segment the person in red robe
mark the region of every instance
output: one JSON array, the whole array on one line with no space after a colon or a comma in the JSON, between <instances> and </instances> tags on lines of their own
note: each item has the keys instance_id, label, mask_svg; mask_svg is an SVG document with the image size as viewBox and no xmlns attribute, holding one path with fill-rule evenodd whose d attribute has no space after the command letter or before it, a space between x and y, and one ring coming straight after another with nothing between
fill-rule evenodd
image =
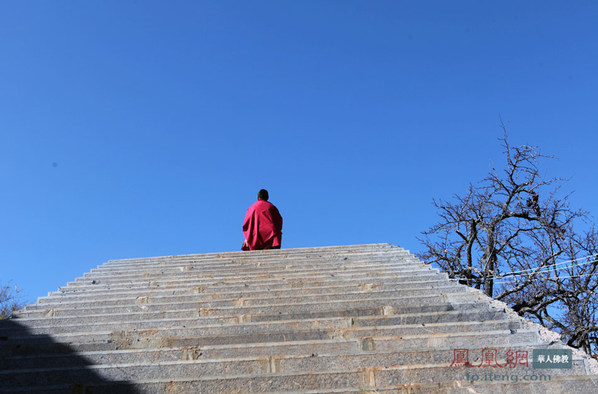
<instances>
[{"instance_id":1,"label":"person in red robe","mask_svg":"<svg viewBox=\"0 0 598 394\"><path fill-rule=\"evenodd\" d=\"M272 203L268 202L269 196L267 190L261 189L258 193L257 200L247 211L243 225L243 231L245 238L242 248L244 250L280 249L281 245L282 227L282 218L278 210Z\"/></svg>"}]
</instances>

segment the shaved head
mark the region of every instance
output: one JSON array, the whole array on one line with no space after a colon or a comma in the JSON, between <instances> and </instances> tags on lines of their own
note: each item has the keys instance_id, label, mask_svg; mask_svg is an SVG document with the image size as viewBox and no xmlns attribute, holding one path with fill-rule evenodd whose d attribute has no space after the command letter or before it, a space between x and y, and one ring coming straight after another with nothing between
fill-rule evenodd
<instances>
[{"instance_id":1,"label":"shaved head","mask_svg":"<svg viewBox=\"0 0 598 394\"><path fill-rule=\"evenodd\" d=\"M268 191L264 189L262 189L258 192L257 196L258 200L261 200L268 201L269 197Z\"/></svg>"}]
</instances>

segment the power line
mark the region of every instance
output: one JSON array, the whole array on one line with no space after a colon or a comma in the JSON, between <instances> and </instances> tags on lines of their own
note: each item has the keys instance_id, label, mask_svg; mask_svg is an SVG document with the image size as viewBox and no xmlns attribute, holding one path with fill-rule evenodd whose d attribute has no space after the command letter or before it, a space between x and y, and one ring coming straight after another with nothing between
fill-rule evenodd
<instances>
[{"instance_id":1,"label":"power line","mask_svg":"<svg viewBox=\"0 0 598 394\"><path fill-rule=\"evenodd\" d=\"M543 271L549 271L555 269L559 270L572 267L585 265L596 262L597 255L590 255L578 259L566 261L551 265L543 266L538 268L515 271L500 275L492 276L488 278L494 279L493 278L499 279L503 278L507 276L515 275L519 275L532 274ZM593 258L595 259L575 264L568 265L564 267L560 268L558 267L566 264L570 262L581 260L589 258Z\"/></svg>"},{"instance_id":2,"label":"power line","mask_svg":"<svg viewBox=\"0 0 598 394\"><path fill-rule=\"evenodd\" d=\"M556 264L548 265L538 268L531 268L519 271L515 271L507 273L503 275L492 276L491 278L501 279L506 276L527 273L525 272L534 273L540 271L553 269L559 266L575 261L577 261L589 258L593 258L595 260L587 261L582 263L574 264L569 265L565 268L578 266L592 263L596 261L596 255L588 255L590 256L581 257L577 259L561 261L561 262Z\"/></svg>"},{"instance_id":3,"label":"power line","mask_svg":"<svg viewBox=\"0 0 598 394\"><path fill-rule=\"evenodd\" d=\"M596 273L587 273L589 274L577 275L571 275L559 276L559 279L576 278L593 275ZM494 284L500 284L504 283L513 282L517 280L517 276L512 278L506 278L503 280L499 280L494 282ZM593 260L595 261L590 261L593 262L598 262L598 260Z\"/></svg>"}]
</instances>

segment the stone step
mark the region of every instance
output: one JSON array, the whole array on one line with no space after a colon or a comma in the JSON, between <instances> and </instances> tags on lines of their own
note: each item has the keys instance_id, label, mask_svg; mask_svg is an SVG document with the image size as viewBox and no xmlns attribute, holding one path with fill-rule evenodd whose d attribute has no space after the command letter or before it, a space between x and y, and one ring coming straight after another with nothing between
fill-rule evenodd
<instances>
[{"instance_id":1,"label":"stone step","mask_svg":"<svg viewBox=\"0 0 598 394\"><path fill-rule=\"evenodd\" d=\"M478 322L456 322L403 325L374 326L358 327L351 326L351 319L345 319L345 321L336 321L334 325L329 326L319 323L310 325L305 323L302 327L295 327L284 324L253 323L215 327L174 327L155 329L82 332L75 332L54 334L50 337L46 335L11 337L5 342L6 345L17 344L24 341L41 346L46 342L52 342L57 341L62 343L77 344L89 342L91 336L93 342L115 343L122 348L139 346L143 344L150 344L167 342L175 338L182 338L187 341L191 341L197 345L277 342L345 338L359 338L363 337L415 335L422 332L432 335L455 332L477 332L509 330L514 333L521 327L520 323L506 320Z\"/></svg>"},{"instance_id":2,"label":"stone step","mask_svg":"<svg viewBox=\"0 0 598 394\"><path fill-rule=\"evenodd\" d=\"M298 291L291 292L287 291L264 292L254 293L247 292L239 293L206 293L186 295L170 295L156 296L151 294L138 296L134 298L104 299L98 299L86 301L74 301L70 300L61 302L34 304L26 308L31 311L50 308L58 308L65 309L82 308L115 307L135 305L158 304L187 304L191 303L204 307L267 305L284 302L292 303L320 301L327 301L343 299L357 299L361 297L365 299L391 296L398 297L464 292L468 290L463 286L448 283L448 285L431 289L420 289L402 290L394 288L359 291L347 291L347 289L340 289L312 294L308 292Z\"/></svg>"},{"instance_id":3,"label":"stone step","mask_svg":"<svg viewBox=\"0 0 598 394\"><path fill-rule=\"evenodd\" d=\"M440 333L433 335L422 334L416 335L386 336L329 339L325 334L305 334L303 340L291 340L280 335L267 338L269 342L244 342L230 338L218 338L219 344L205 344L205 338L192 337L186 338L181 337L157 338L141 341L130 341L126 338L122 339L115 337L113 341L96 341L94 336L84 343L61 343L42 337L36 340L18 341L10 340L0 344L0 352L4 357L31 354L51 354L98 351L109 351L129 349L188 348L195 349L200 348L206 359L219 358L228 358L298 354L305 354L307 348L313 353L331 353L364 350L375 350L384 352L442 347L473 348L485 345L489 347L498 344L508 345L518 343L540 344L538 332L534 330L522 329L513 332L509 330L457 333ZM221 343L229 339L237 343ZM311 336L320 336L323 338L308 338ZM281 339L285 341L275 341Z\"/></svg>"},{"instance_id":4,"label":"stone step","mask_svg":"<svg viewBox=\"0 0 598 394\"><path fill-rule=\"evenodd\" d=\"M141 364L150 362L171 362L195 360L205 362L225 362L243 360L285 359L286 366L294 360L300 362L306 358L319 357L323 359L332 361L335 356L356 356L381 354L385 357L395 357L394 365L443 364L454 361L455 348L438 347L407 350L399 350L391 352L380 352L364 349L364 344L373 343L363 341L361 349L356 346L342 347L338 346L335 352L326 353L336 341L322 341L322 348L318 350L316 343L307 344L303 352L296 348L296 353L288 355L253 354L246 357L236 358L207 358L203 348L197 347L148 349L131 349L121 350L81 352L75 355L60 353L7 357L0 366L2 370L36 369L73 367L90 365ZM518 343L507 345L499 344L493 345L492 350L496 350L499 357L507 358L507 351L520 352L528 352L528 359L531 359L532 349L560 348L557 346L544 343L540 344ZM468 348L469 354L468 360L472 366L480 366L484 347ZM580 359L574 357L574 361L579 365Z\"/></svg>"},{"instance_id":5,"label":"stone step","mask_svg":"<svg viewBox=\"0 0 598 394\"><path fill-rule=\"evenodd\" d=\"M503 363L507 350L527 351L554 346L541 341L539 330L508 313L475 290L470 291L402 249L386 244L245 252L233 252L110 261L43 298L9 321L0 322L0 382L0 390L54 392L253 392L338 392L412 390L434 388L452 390L456 380L462 388L488 389L492 384L469 383L460 373L489 370L514 372L517 368L463 367L451 365L456 349L469 349L471 363L482 362L484 352L498 351L498 361ZM588 360L575 353L574 369L554 371L553 377L589 373ZM571 387L583 387L591 380L562 380ZM531 367L519 366L522 374Z\"/></svg>"},{"instance_id":6,"label":"stone step","mask_svg":"<svg viewBox=\"0 0 598 394\"><path fill-rule=\"evenodd\" d=\"M358 280L364 283L375 281L385 278L392 278L398 285L415 281L448 280L447 274L441 274L430 271L430 272L421 273L401 274L382 272L370 272L357 275L329 274L324 274L316 276L308 277L290 274L284 277L274 278L233 278L225 280L215 280L212 278L203 278L195 277L181 278L177 280L159 279L149 279L145 281L137 282L113 284L97 283L90 283L86 285L77 285L71 284L65 288L60 288L68 291L79 290L83 290L91 292L95 289L119 291L126 290L155 288L159 287L173 290L182 286L244 286L248 287L255 286L274 286L278 285L291 286L295 283L302 284L308 283L315 284L337 284Z\"/></svg>"},{"instance_id":7,"label":"stone step","mask_svg":"<svg viewBox=\"0 0 598 394\"><path fill-rule=\"evenodd\" d=\"M236 256L231 258L209 259L192 259L194 258L137 263L122 264L118 265L110 262L105 263L94 268L91 272L99 271L103 269L107 270L124 271L129 272L134 271L157 270L193 266L213 270L222 269L226 270L236 266L241 268L252 267L279 268L287 264L298 266L306 266L335 267L341 264L353 264L363 262L379 262L382 264L423 264L411 254L393 252L381 257L380 253L359 254L346 254L326 258L315 256L313 258L307 257L292 257L281 255L273 255L268 258L263 257L250 259L247 255Z\"/></svg>"},{"instance_id":8,"label":"stone step","mask_svg":"<svg viewBox=\"0 0 598 394\"><path fill-rule=\"evenodd\" d=\"M150 272L169 271L176 272L194 269L206 270L212 272L227 272L240 269L281 269L286 267L293 268L320 268L337 269L343 266L371 266L375 265L405 267L412 265L425 265L420 261L410 255L402 253L382 256L378 253L366 255L348 255L330 259L315 259L311 260L303 258L284 258L249 260L245 259L209 260L191 260L164 262L151 264L114 266L106 263L95 268L85 275L101 274L105 272L116 274L137 274L143 272Z\"/></svg>"},{"instance_id":9,"label":"stone step","mask_svg":"<svg viewBox=\"0 0 598 394\"><path fill-rule=\"evenodd\" d=\"M303 279L283 281L275 283L266 282L262 283L251 283L241 282L234 284L225 284L215 281L199 285L193 282L176 286L162 286L159 281L148 281L145 286L133 288L126 287L122 288L99 288L94 285L92 289L84 288L64 288L60 291L51 293L48 297L41 297L36 304L42 304L72 297L82 300L92 299L105 296L124 297L132 295L139 296L141 292L155 294L163 293L173 295L205 293L209 294L218 293L230 293L248 291L296 291L317 289L352 288L362 290L373 289L380 285L403 289L433 288L439 286L444 286L448 283L457 284L455 280L448 280L445 275L440 274L423 280L398 281L395 275L382 276L375 278L362 278L346 279L341 284L332 277L325 280L307 280Z\"/></svg>"},{"instance_id":10,"label":"stone step","mask_svg":"<svg viewBox=\"0 0 598 394\"><path fill-rule=\"evenodd\" d=\"M300 256L307 258L312 257L323 257L322 254L326 257L331 257L348 254L356 255L362 253L389 252L389 251L394 253L398 251L406 252L406 250L394 245L386 244L371 244L369 245L330 246L318 247L292 248L288 248L276 250L267 250L244 252L246 251L237 251L219 252L196 254L176 255L156 256L110 260L106 263L117 265L131 265L137 263L158 262L162 261L183 260L193 260L197 259L212 260L240 257L247 260L259 258L266 258L274 256L280 257L285 256L289 258Z\"/></svg>"},{"instance_id":11,"label":"stone step","mask_svg":"<svg viewBox=\"0 0 598 394\"><path fill-rule=\"evenodd\" d=\"M316 300L308 302L300 301L293 303L287 303L282 299L278 301L274 298L271 303L262 305L245 305L241 302L235 306L225 306L211 307L209 302L188 302L175 304L165 303L160 304L154 303L106 307L100 306L80 309L76 308L56 308L31 310L27 309L19 314L19 316L81 316L99 314L121 314L139 312L163 312L180 310L197 311L198 316L224 316L254 314L274 314L278 313L312 311L325 311L329 309L338 309L342 306L347 308L368 307L381 307L385 306L400 307L412 305L430 305L451 302L457 303L466 301L474 296L471 292L447 292L438 294L403 297L397 297L391 292L381 296L374 294L370 297L365 292L362 299L336 299L320 302Z\"/></svg>"},{"instance_id":12,"label":"stone step","mask_svg":"<svg viewBox=\"0 0 598 394\"><path fill-rule=\"evenodd\" d=\"M320 261L324 263L339 261L352 261L370 259L379 259L384 256L389 257L388 261L398 259L418 259L412 254L403 250L389 250L384 252L371 250L369 251L354 252L349 251L330 254L326 252L322 253L289 253L285 251L271 251L260 253L247 253L235 252L222 255L218 257L211 257L208 255L182 255L178 257L152 258L141 259L137 261L121 260L110 260L100 265L106 267L127 269L131 267L137 268L142 267L163 266L192 263L205 264L224 264L232 262L244 261L250 264L258 262L269 262L282 260L291 262L302 261L308 263L315 261Z\"/></svg>"},{"instance_id":13,"label":"stone step","mask_svg":"<svg viewBox=\"0 0 598 394\"><path fill-rule=\"evenodd\" d=\"M311 260L299 259L281 259L248 261L243 259L232 259L224 261L199 261L195 260L175 262L168 264L161 263L153 266L135 267L128 266L116 267L104 264L97 267L84 274L84 276L102 275L106 273L126 275L137 275L148 272L152 273L167 272L176 273L194 270L200 270L209 273L227 274L238 270L245 271L268 270L313 269L335 270L344 267L351 267L360 268L378 266L405 268L412 266L429 266L419 260L403 255L393 255L392 259L378 255L372 255L364 257L341 257L327 260L317 259Z\"/></svg>"},{"instance_id":14,"label":"stone step","mask_svg":"<svg viewBox=\"0 0 598 394\"><path fill-rule=\"evenodd\" d=\"M245 317L244 321L240 322L238 318L194 318L129 320L115 321L110 320L100 322L77 319L65 322L61 319L43 319L28 322L27 334L40 335L48 333L56 334L72 332L91 331L103 331L131 329L148 329L168 327L199 327L222 326L236 324L251 323L251 315ZM297 326L319 324L325 327L340 326L349 319L353 326L370 326L456 322L497 320L506 319L506 314L502 311L491 310L483 308L472 308L465 311L452 311L423 313L419 311L410 314L379 316L331 317L312 319L280 320L260 320L269 324L285 324ZM23 329L3 327L0 323L0 336L15 336ZM84 329L84 327L93 327L93 329Z\"/></svg>"},{"instance_id":15,"label":"stone step","mask_svg":"<svg viewBox=\"0 0 598 394\"><path fill-rule=\"evenodd\" d=\"M118 390L121 384L113 382L106 382L109 378L125 382L129 379L136 379L134 387L143 392L182 392L186 393L199 392L221 393L228 392L291 392L300 387L303 390L315 390L342 389L346 387L360 388L362 390L375 390L379 386L387 389L403 387L430 387L430 375L441 376L443 380L434 383L433 387L450 386L455 387L455 382L463 381L468 376L485 374L504 378L497 383L474 383L474 387L484 388L496 384L506 388L504 380L510 380L514 376L540 376L532 367L519 366L506 372L484 371L484 367L473 372L469 369L454 368L447 365L442 367L429 365L347 368L341 366L322 372L313 371L288 373L260 372L245 375L240 371L224 371L224 375L201 375L191 379L187 376L198 376L194 371L199 364L195 362L182 363L164 363L152 366L151 371L129 366L118 368L90 367L98 376L96 381L86 382L84 390L102 393L102 387ZM598 381L596 377L573 378L565 375L561 370L552 370L550 381L528 383L536 385L535 390L541 388L554 392L555 386L562 389L571 387L592 389ZM76 380L78 372L89 374L87 370L78 371L74 370L69 376L69 371L57 371L43 376L48 378L45 382L51 384L64 379L71 381ZM268 360L263 360L261 368L267 370L277 367ZM34 379L38 384L43 383L38 376L32 373L28 379ZM367 362L367 355L360 359Z\"/></svg>"},{"instance_id":16,"label":"stone step","mask_svg":"<svg viewBox=\"0 0 598 394\"><path fill-rule=\"evenodd\" d=\"M316 320L319 327L331 328L347 326L360 327L368 327L384 325L398 325L423 324L447 322L459 322L466 312L447 312L448 319L439 312L420 316L414 315L392 316L388 318L376 316L371 316L352 318L328 318ZM69 358L73 361L78 360L70 355L52 355L41 356L17 356L5 359L5 365L0 358L0 369L27 368L38 368L48 366L67 366ZM178 349L153 349L151 355L145 354L151 350L134 350L133 361L142 357L156 361L173 361L181 359L180 353L187 353L189 349ZM119 355L116 359L111 356L111 352L86 353L79 356L96 363L102 363L106 364L132 362L131 360L125 361L129 350L116 351ZM487 311L484 315L480 310L480 321L504 319L504 313ZM297 328L308 327L308 323L299 320L279 322L282 328L297 325ZM50 362L52 358L62 359L62 362ZM39 360L40 364L33 364L34 360ZM162 354L167 351L173 354ZM30 364L22 363L29 360ZM15 365L15 360L20 363ZM303 322L302 326L297 323ZM143 353L142 356L136 353ZM312 324L316 326L316 321Z\"/></svg>"},{"instance_id":17,"label":"stone step","mask_svg":"<svg viewBox=\"0 0 598 394\"><path fill-rule=\"evenodd\" d=\"M201 294L201 296L211 299L222 299L240 297L246 298L270 296L294 295L299 294L313 295L344 291L362 291L385 290L408 291L432 291L446 287L461 286L455 282L442 280L443 281L414 282L402 284L398 284L391 279L387 279L365 282L356 280L339 284L325 286L303 282L303 287L280 286L269 288L264 287L236 286L191 286L174 290L154 288L133 291L113 292L108 291L96 294L68 293L40 298L33 306L49 306L66 302L83 303L100 301L129 299L136 300L142 297L158 298L163 297L182 297Z\"/></svg>"},{"instance_id":18,"label":"stone step","mask_svg":"<svg viewBox=\"0 0 598 394\"><path fill-rule=\"evenodd\" d=\"M166 277L158 279L151 278L138 282L127 282L110 284L100 282L90 283L87 288L75 284L62 289L60 293L56 293L52 296L44 297L40 300L47 300L57 297L63 297L73 293L76 297L84 293L91 295L100 293L119 292L130 292L136 290L175 290L191 287L199 287L203 290L213 289L219 292L221 287L226 287L237 290L243 288L264 289L316 286L320 287L324 285L338 287L342 284L368 283L374 281L382 281L386 283L409 284L413 281L442 281L449 282L446 276L432 271L424 271L417 273L399 274L392 272L367 272L351 274L325 274L312 277L303 277L296 275L288 275L278 278L272 277L256 276L248 278L238 277L225 280L210 278L200 278L196 276L189 276L184 278L174 279Z\"/></svg>"},{"instance_id":19,"label":"stone step","mask_svg":"<svg viewBox=\"0 0 598 394\"><path fill-rule=\"evenodd\" d=\"M256 261L279 260L277 259L294 260L301 259L305 261L320 260L324 261L337 260L345 257L354 258L367 257L371 256L375 257L400 255L415 258L408 250L395 246L389 245L381 247L372 245L361 249L341 248L334 250L328 247L319 249L313 248L292 248L276 250L269 250L245 252L240 251L213 253L178 255L109 260L103 264L112 267L160 264L164 264L195 261L213 263L231 260L242 260L250 262Z\"/></svg>"},{"instance_id":20,"label":"stone step","mask_svg":"<svg viewBox=\"0 0 598 394\"><path fill-rule=\"evenodd\" d=\"M245 262L230 264L226 267L218 266L204 266L196 264L179 264L175 266L163 267L131 269L127 270L110 268L100 266L83 275L79 279L98 279L115 277L132 278L159 275L179 275L191 273L200 273L208 275L233 276L237 274L242 275L252 275L266 272L281 273L292 271L320 271L333 272L343 270L367 270L379 267L398 271L416 269L434 269L429 265L424 264L420 261L408 260L391 261L370 259L363 261L359 260L350 262L346 260L327 264L316 261L312 263L280 261L269 264L260 262L249 264Z\"/></svg>"},{"instance_id":21,"label":"stone step","mask_svg":"<svg viewBox=\"0 0 598 394\"><path fill-rule=\"evenodd\" d=\"M405 314L424 313L450 311L489 310L489 305L481 305L476 302L470 301L468 302L456 302L448 304L415 305L405 306L392 306L388 305L368 307L359 306L347 307L341 304L324 311L304 310L295 312L286 310L280 313L240 314L225 316L200 316L200 310L165 311L153 312L147 311L70 316L50 316L40 315L28 317L21 317L13 320L28 325L32 325L40 323L45 324L75 324L81 320L92 321L96 323L122 321L137 321L142 322L147 320L166 319L196 319L214 323L229 323L248 322L323 318L330 317L389 316L390 317Z\"/></svg>"},{"instance_id":22,"label":"stone step","mask_svg":"<svg viewBox=\"0 0 598 394\"><path fill-rule=\"evenodd\" d=\"M260 280L278 280L289 277L294 278L317 278L326 277L349 278L359 276L378 276L391 274L401 277L438 274L438 270L423 266L418 266L414 265L402 270L397 270L391 267L383 267L379 266L354 270L349 269L345 270L289 270L273 271L263 270L246 275L236 274L224 275L200 272L202 270L182 272L176 275L149 275L145 277L123 277L117 276L100 279L94 279L86 277L77 278L74 282L69 282L66 286L87 286L95 284L114 285L125 284L146 283L151 279L159 279L165 282L176 282L185 281L191 279L197 280L224 281L231 280L235 281Z\"/></svg>"},{"instance_id":23,"label":"stone step","mask_svg":"<svg viewBox=\"0 0 598 394\"><path fill-rule=\"evenodd\" d=\"M202 268L186 267L180 267L176 270L138 271L130 274L120 273L115 273L108 271L100 273L88 274L75 279L74 284L86 284L101 283L110 284L144 282L151 278L165 278L172 281L183 278L191 277L203 279L225 280L232 278L273 278L284 277L291 273L296 276L335 275L340 273L357 275L372 272L385 272L400 275L415 273L438 273L437 269L421 264L386 265L380 264L362 264L360 265L345 265L334 267L294 267L286 265L275 268L260 267L251 269L246 267L228 271L218 270L208 271Z\"/></svg>"},{"instance_id":24,"label":"stone step","mask_svg":"<svg viewBox=\"0 0 598 394\"><path fill-rule=\"evenodd\" d=\"M524 394L593 393L598 382L595 376L557 376L551 377L550 381L519 381L515 383L511 382L464 382L458 381L434 383L414 383L384 387L380 386L373 388L364 386L361 382L364 372L360 371L356 379L347 378L341 375L339 381L360 384L339 388L329 388L319 387L315 389L303 389L297 391L303 382L300 380L295 381L297 386L290 390L256 391L261 393L280 394L316 393L321 394L327 393L414 394L432 393L441 394L468 394L472 393L497 394L513 393ZM25 388L0 388L0 393L41 392L48 394L55 394L92 392L96 394L127 394L139 392L150 393L165 393L169 392L186 393L197 393L200 388L193 384L192 379L185 380L180 379L171 381L161 381L155 380L136 383L126 382L104 382L93 384L67 384L61 385ZM245 389L237 392L249 393L249 386ZM216 392L234 392L228 390Z\"/></svg>"},{"instance_id":25,"label":"stone step","mask_svg":"<svg viewBox=\"0 0 598 394\"><path fill-rule=\"evenodd\" d=\"M116 266L133 266L137 264L148 264L162 262L203 260L206 261L214 261L239 258L248 261L273 258L283 258L287 259L298 258L309 260L313 258L328 259L336 258L340 256L358 256L362 254L373 254L379 256L381 252L393 254L398 253L409 253L408 251L400 247L388 244L372 244L361 247L345 246L294 248L288 248L277 250L269 250L245 252L241 251L180 255L151 257L109 260L105 265Z\"/></svg>"},{"instance_id":26,"label":"stone step","mask_svg":"<svg viewBox=\"0 0 598 394\"><path fill-rule=\"evenodd\" d=\"M583 376L551 376L543 373L541 374L529 374L526 379L537 379L533 381L522 380L526 375L512 375L508 378L504 378L498 381L491 382L485 381L468 382L434 383L425 383L414 385L400 385L392 387L382 388L377 388L375 393L391 393L395 394L400 393L429 393L431 392L443 394L453 393L458 394L460 393L467 394L474 392L478 393L493 394L515 393L522 394L551 394L574 393L594 393L598 384L598 380L595 375ZM516 376L517 380L513 380Z\"/></svg>"},{"instance_id":27,"label":"stone step","mask_svg":"<svg viewBox=\"0 0 598 394\"><path fill-rule=\"evenodd\" d=\"M78 366L45 367L36 369L10 370L0 372L0 380L3 376L10 385L19 386L28 385L32 380L39 384L55 385L71 382L88 369L93 370L102 381L152 380L161 379L187 379L194 376L206 377L245 376L257 376L266 375L273 377L287 374L292 375L325 371L354 371L372 368L376 383L382 374L390 382L380 382L387 385L405 384L405 366L413 365L418 377L427 373L442 374L449 381L458 374L465 374L469 376L488 374L519 374L538 373L538 370L532 370L531 360L526 360L527 365L517 364L514 357L510 365L506 358L507 349L503 348L501 354L496 349L473 349L471 360L472 367L459 367L450 365L454 359L452 351L429 352L385 352L338 355L303 355L257 358L216 360L179 360L158 362L152 359L152 364L128 362L96 367L84 365ZM557 376L574 372L583 374L585 367L582 360L576 360L571 371L552 370L550 375ZM484 350L496 350L496 359L485 365L481 355ZM531 357L532 347L525 347L527 354ZM488 365L499 365L498 370Z\"/></svg>"}]
</instances>

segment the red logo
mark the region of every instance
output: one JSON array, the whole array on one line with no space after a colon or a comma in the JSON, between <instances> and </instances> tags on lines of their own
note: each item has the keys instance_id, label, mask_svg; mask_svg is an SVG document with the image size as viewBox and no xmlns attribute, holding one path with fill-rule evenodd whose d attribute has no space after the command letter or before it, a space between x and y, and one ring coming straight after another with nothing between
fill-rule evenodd
<instances>
[{"instance_id":1,"label":"red logo","mask_svg":"<svg viewBox=\"0 0 598 394\"><path fill-rule=\"evenodd\" d=\"M481 354L481 361L479 365L472 365L469 361L469 349L453 349L454 353L453 361L450 366L453 367L475 367L480 368L484 367L499 368L507 367L514 368L518 365L523 365L527 367L529 366L528 361L528 351L514 351L511 349L507 349L506 356L506 363L502 365L498 362L499 358L498 349L484 348Z\"/></svg>"}]
</instances>

